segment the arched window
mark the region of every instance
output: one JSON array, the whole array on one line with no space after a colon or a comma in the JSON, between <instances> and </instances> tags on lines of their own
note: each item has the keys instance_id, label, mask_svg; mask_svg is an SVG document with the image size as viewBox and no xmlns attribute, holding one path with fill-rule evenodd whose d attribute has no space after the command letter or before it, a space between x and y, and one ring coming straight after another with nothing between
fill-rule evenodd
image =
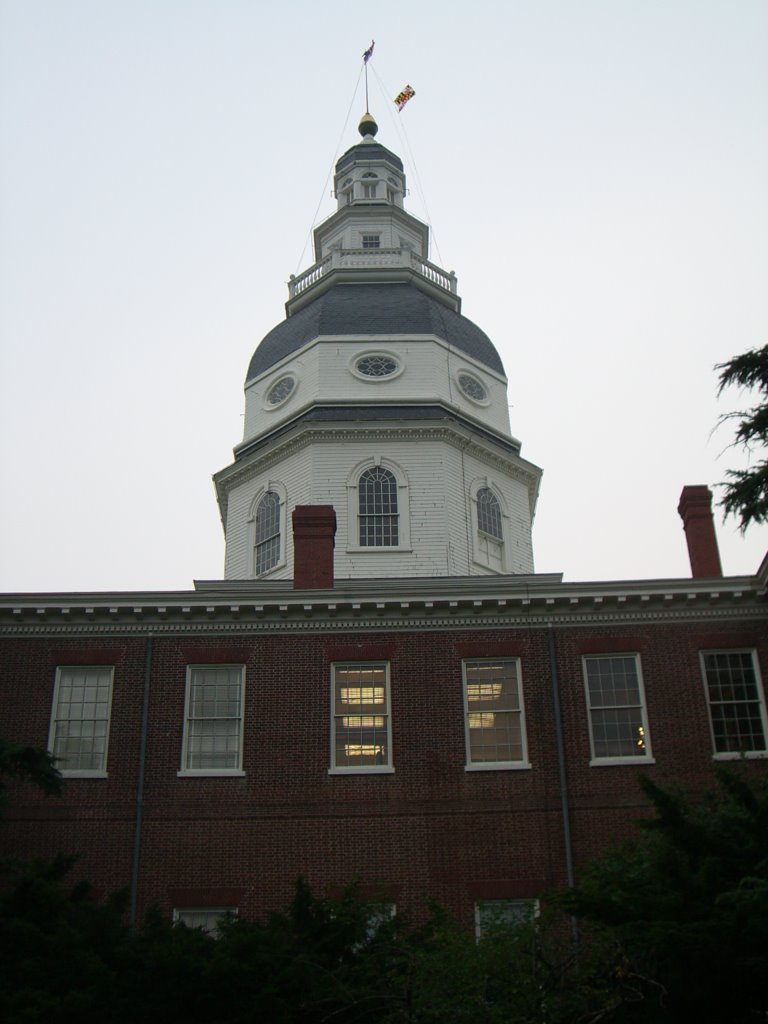
<instances>
[{"instance_id":1,"label":"arched window","mask_svg":"<svg viewBox=\"0 0 768 1024\"><path fill-rule=\"evenodd\" d=\"M500 572L508 571L508 554L505 543L506 521L507 514L503 493L486 477L475 479L468 493L469 504L468 511L473 526L471 540L473 561L485 571Z\"/></svg>"},{"instance_id":2,"label":"arched window","mask_svg":"<svg viewBox=\"0 0 768 1024\"><path fill-rule=\"evenodd\" d=\"M491 489L487 487L481 487L477 492L477 521L479 531L499 541L503 540L501 509L498 499Z\"/></svg>"},{"instance_id":3,"label":"arched window","mask_svg":"<svg viewBox=\"0 0 768 1024\"><path fill-rule=\"evenodd\" d=\"M399 545L398 514L398 485L394 474L380 465L364 470L358 482L359 533L359 543L361 547L390 547Z\"/></svg>"},{"instance_id":4,"label":"arched window","mask_svg":"<svg viewBox=\"0 0 768 1024\"><path fill-rule=\"evenodd\" d=\"M275 491L267 491L258 503L255 518L255 574L260 575L278 564L280 557L280 497Z\"/></svg>"}]
</instances>

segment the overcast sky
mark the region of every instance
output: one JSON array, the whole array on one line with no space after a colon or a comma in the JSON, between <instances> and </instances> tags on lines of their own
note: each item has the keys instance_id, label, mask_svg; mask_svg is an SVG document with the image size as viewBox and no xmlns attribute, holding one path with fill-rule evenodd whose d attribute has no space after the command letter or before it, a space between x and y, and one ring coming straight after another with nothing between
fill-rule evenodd
<instances>
[{"instance_id":1,"label":"overcast sky","mask_svg":"<svg viewBox=\"0 0 768 1024\"><path fill-rule=\"evenodd\" d=\"M768 341L768 0L485 0L337 6L299 0L282 5L251 0L0 0L0 472L0 590L177 589L223 575L223 537L211 479L241 439L244 373L258 340L284 316L287 277L311 264L310 227L334 211L328 175L335 158L357 140L356 125L365 104L359 81L362 51L376 38L369 90L381 142L404 157L410 190L408 209L434 226L433 261L457 272L464 313L491 336L507 368L513 433L544 473L533 538L537 572L563 572L567 580L687 576L690 569L676 503L684 483L715 484L744 460L728 448L729 428L711 433L719 415L744 401L736 392L717 403L714 363ZM753 573L768 546L768 529L755 527L742 539L732 521L718 526L725 573ZM407 82L417 93L398 120L391 100Z\"/></svg>"}]
</instances>

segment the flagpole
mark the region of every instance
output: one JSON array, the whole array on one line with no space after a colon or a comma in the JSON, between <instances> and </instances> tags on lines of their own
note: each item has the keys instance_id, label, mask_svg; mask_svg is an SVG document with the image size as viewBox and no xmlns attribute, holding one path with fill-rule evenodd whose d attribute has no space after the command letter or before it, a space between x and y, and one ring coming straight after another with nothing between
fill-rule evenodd
<instances>
[{"instance_id":1,"label":"flagpole","mask_svg":"<svg viewBox=\"0 0 768 1024\"><path fill-rule=\"evenodd\" d=\"M370 47L364 52L363 57L365 76L366 113L369 113L368 79L367 70L368 62L372 56L375 44L375 40L372 40Z\"/></svg>"}]
</instances>

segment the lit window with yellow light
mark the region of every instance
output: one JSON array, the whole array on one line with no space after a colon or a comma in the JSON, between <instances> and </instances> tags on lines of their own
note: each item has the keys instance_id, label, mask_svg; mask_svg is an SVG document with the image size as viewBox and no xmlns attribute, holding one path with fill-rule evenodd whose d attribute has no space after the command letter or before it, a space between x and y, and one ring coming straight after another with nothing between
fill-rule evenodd
<instances>
[{"instance_id":1,"label":"lit window with yellow light","mask_svg":"<svg viewBox=\"0 0 768 1024\"><path fill-rule=\"evenodd\" d=\"M519 659L500 658L467 660L463 664L467 758L467 769L482 769L528 767Z\"/></svg>"},{"instance_id":2,"label":"lit window with yellow light","mask_svg":"<svg viewBox=\"0 0 768 1024\"><path fill-rule=\"evenodd\" d=\"M391 728L389 704L389 667L386 662L366 663L368 662L338 664L332 665L332 759L331 772L345 773L366 772L392 772L391 749Z\"/></svg>"},{"instance_id":3,"label":"lit window with yellow light","mask_svg":"<svg viewBox=\"0 0 768 1024\"><path fill-rule=\"evenodd\" d=\"M650 742L640 660L637 654L587 656L583 659L593 763L640 761L647 762L651 757Z\"/></svg>"}]
</instances>

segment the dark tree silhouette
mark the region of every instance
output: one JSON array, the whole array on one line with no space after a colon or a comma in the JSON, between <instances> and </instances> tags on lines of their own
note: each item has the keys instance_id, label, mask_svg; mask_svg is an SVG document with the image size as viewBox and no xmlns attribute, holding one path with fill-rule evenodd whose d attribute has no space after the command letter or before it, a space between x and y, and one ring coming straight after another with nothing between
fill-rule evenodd
<instances>
[{"instance_id":1,"label":"dark tree silhouette","mask_svg":"<svg viewBox=\"0 0 768 1024\"><path fill-rule=\"evenodd\" d=\"M747 470L728 470L723 485L725 490L720 503L726 514L738 517L742 532L751 522L762 523L768 521L768 344L762 348L748 351L716 366L719 376L719 396L727 387L736 386L756 391L757 403L744 411L735 411L724 414L719 422L737 421L733 445L742 447L749 452L759 453L758 460Z\"/></svg>"}]
</instances>

